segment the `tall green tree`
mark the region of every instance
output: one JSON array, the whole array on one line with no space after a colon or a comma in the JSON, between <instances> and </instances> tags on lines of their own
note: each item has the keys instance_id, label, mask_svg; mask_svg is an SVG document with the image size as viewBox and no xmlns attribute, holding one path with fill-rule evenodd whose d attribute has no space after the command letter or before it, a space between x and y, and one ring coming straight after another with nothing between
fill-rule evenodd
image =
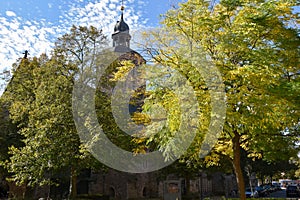
<instances>
[{"instance_id":1,"label":"tall green tree","mask_svg":"<svg viewBox=\"0 0 300 200\"><path fill-rule=\"evenodd\" d=\"M178 9L174 9L167 12L162 21L163 28L148 35L148 49L151 53L156 63L174 68L186 77L193 86L196 94L201 112L199 119L201 125L193 143L183 158L188 162L200 161L199 156L204 135L208 128L212 110L206 105L211 103L209 88L205 83L205 74L201 74L195 69L199 67L206 70L206 63L194 62L196 56L208 56L208 61L213 63L221 74L226 96L226 117L223 129L217 143L209 154L204 158L204 162L209 166L217 163L224 156L231 160L237 180L241 199L245 199L245 185L241 164L241 149L245 150L250 158L262 158L271 162L277 160L286 159L297 154L295 143L297 139L292 133L283 131L290 127L295 126L299 121L299 76L288 79L286 74L296 73L300 70L299 60L300 46L299 30L290 24L298 23L298 14L293 13L293 6L297 5L297 1L268 1L222 0L212 6L206 1L200 0L189 0L185 3L180 4ZM163 102L174 102L168 105L177 105L174 101L174 97L154 89L151 104L156 101ZM164 146L164 139L165 131L147 139L152 142L156 137L160 145ZM174 122L179 124L178 119Z\"/></svg>"},{"instance_id":2,"label":"tall green tree","mask_svg":"<svg viewBox=\"0 0 300 200\"><path fill-rule=\"evenodd\" d=\"M70 196L75 197L77 192L76 187L76 177L82 168L87 168L99 163L92 157L85 146L80 141L73 118L72 109L72 94L74 81L78 72L87 65L91 65L96 52L106 40L101 31L93 27L80 27L72 26L71 33L60 37L50 59L45 55L31 59L24 58L14 71L13 78L8 87L5 93L6 101L10 103L9 111L10 117L18 127L18 132L22 137L23 147L17 147L14 146L10 147L10 158L5 162L5 166L12 175L10 179L18 184L26 184L30 186L39 185L50 184L52 175L61 170L67 169L70 173Z\"/></svg>"}]
</instances>

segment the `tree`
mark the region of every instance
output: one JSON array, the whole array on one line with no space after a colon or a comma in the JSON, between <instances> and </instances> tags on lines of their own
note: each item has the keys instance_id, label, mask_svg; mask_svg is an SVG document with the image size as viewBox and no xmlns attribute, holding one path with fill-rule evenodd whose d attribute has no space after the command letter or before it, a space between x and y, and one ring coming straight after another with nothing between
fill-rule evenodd
<instances>
[{"instance_id":1,"label":"tree","mask_svg":"<svg viewBox=\"0 0 300 200\"><path fill-rule=\"evenodd\" d=\"M266 159L271 162L276 160L287 159L298 154L294 144L297 140L296 135L285 132L286 128L294 126L299 122L299 104L297 100L299 96L299 77L287 80L283 73L296 73L300 70L299 59L299 46L300 42L299 33L296 27L290 26L291 22L297 23L297 14L293 14L292 7L296 5L297 1L238 1L222 0L212 8L207 1L197 0L190 0L185 3L181 4L178 9L171 10L163 17L163 30L153 31L148 38L149 42L147 48L153 57L154 61L164 66L168 66L180 72L192 84L196 94L201 112L199 119L201 125L194 141L184 157L189 162L199 161L199 155L202 151L201 145L203 141L204 135L209 126L209 115L212 119L211 110L207 104L211 102L214 97L210 98L209 89L205 80L206 74L200 74L196 65L203 69L207 69L206 63L212 62L222 76L226 97L226 117L223 129L216 144L210 153L204 159L208 166L218 163L220 156L226 156L231 160L237 180L241 199L245 199L245 185L241 165L241 149L244 149L249 157ZM150 105L156 101L161 102L172 102L175 106L174 99L167 93L158 92L160 87L153 87L153 93ZM160 146L166 146L165 140L161 140L166 132L159 132L156 136L150 137L147 141L152 142L156 137ZM195 62L195 57L204 57L209 56L206 62ZM291 91L298 91L286 94L283 88L287 88ZM172 124L180 122L180 117ZM161 152L167 149L161 148Z\"/></svg>"},{"instance_id":2,"label":"tree","mask_svg":"<svg viewBox=\"0 0 300 200\"><path fill-rule=\"evenodd\" d=\"M0 150L0 163L3 162L9 158L9 153L8 155L9 147L13 145L18 147L22 145L20 135L16 133L17 128L15 124L13 124L9 118L7 107L8 107L7 102L4 102L2 98L0 101L1 108L0 111L0 125L1 129L0 134L0 141L1 145ZM7 197L8 193L8 185L6 179L9 175L3 166L0 166L0 185L1 191L0 196L3 197Z\"/></svg>"},{"instance_id":3,"label":"tree","mask_svg":"<svg viewBox=\"0 0 300 200\"><path fill-rule=\"evenodd\" d=\"M270 181L276 180L283 178L281 174L282 173L288 174L286 173L293 171L294 173L297 168L297 165L289 160L289 161L286 160L274 162L272 163L260 159L253 162L249 162L252 167L252 171L256 173L259 178L260 178L263 183L265 179L265 178L269 178ZM293 178L292 177L288 177L291 178ZM295 175L292 176L294 177Z\"/></svg>"},{"instance_id":4,"label":"tree","mask_svg":"<svg viewBox=\"0 0 300 200\"><path fill-rule=\"evenodd\" d=\"M59 38L51 58L49 58L45 55L31 59L24 58L14 72L13 77L5 93L6 102L10 102L9 112L10 117L18 127L18 132L23 138L23 147L10 146L10 157L5 164L6 168L13 175L9 178L19 184L25 184L29 186L50 184L52 175L61 170L70 170L70 193L71 197L76 197L76 178L81 169L91 167L99 164L91 155L80 141L73 118L72 109L72 92L75 78L78 71L87 65L93 63L93 57L99 46L105 42L105 38L102 34L101 30L91 27L89 28L72 26L71 33Z\"/></svg>"}]
</instances>

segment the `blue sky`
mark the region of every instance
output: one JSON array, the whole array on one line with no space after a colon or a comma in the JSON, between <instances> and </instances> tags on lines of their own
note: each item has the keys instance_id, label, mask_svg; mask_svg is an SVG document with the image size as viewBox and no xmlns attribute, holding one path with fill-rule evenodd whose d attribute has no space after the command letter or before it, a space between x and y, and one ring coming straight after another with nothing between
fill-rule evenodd
<instances>
[{"instance_id":1,"label":"blue sky","mask_svg":"<svg viewBox=\"0 0 300 200\"><path fill-rule=\"evenodd\" d=\"M0 73L4 69L10 69L11 65L19 58L23 56L22 54L25 50L29 50L31 56L38 56L42 53L48 53L52 48L56 38L68 32L73 24L87 26L92 25L98 28L102 28L105 34L109 36L112 32L114 25L120 16L120 7L122 0L0 0ZM159 15L164 13L173 5L186 0L124 0L125 8L125 20L129 25L132 30L141 30L147 27L155 27L159 25ZM298 7L297 12L300 12Z\"/></svg>"},{"instance_id":2,"label":"blue sky","mask_svg":"<svg viewBox=\"0 0 300 200\"><path fill-rule=\"evenodd\" d=\"M98 28L102 28L105 34L110 35L116 22L120 17L120 8L122 0L0 0L0 70L6 69L10 69L11 65L19 58L22 57L25 50L29 50L31 56L38 56L42 53L50 51L56 38L68 32L73 24L87 26L92 25ZM159 15L165 13L172 5L184 0L124 0L125 9L124 14L125 20L129 25L132 30L142 29L146 27L154 27L159 25Z\"/></svg>"}]
</instances>

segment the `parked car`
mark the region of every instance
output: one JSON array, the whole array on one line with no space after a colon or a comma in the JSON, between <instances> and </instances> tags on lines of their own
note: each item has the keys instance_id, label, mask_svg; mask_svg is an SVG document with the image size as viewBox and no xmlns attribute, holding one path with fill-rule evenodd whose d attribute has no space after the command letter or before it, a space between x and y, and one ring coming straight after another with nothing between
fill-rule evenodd
<instances>
[{"instance_id":1,"label":"parked car","mask_svg":"<svg viewBox=\"0 0 300 200\"><path fill-rule=\"evenodd\" d=\"M245 193L247 198L255 198L259 197L258 191L254 188L253 187L251 191L251 188L246 188L246 189Z\"/></svg>"},{"instance_id":2,"label":"parked car","mask_svg":"<svg viewBox=\"0 0 300 200\"><path fill-rule=\"evenodd\" d=\"M272 187L270 185L266 184L267 185L263 185L263 186L265 189L266 190L270 193L272 192Z\"/></svg>"},{"instance_id":3,"label":"parked car","mask_svg":"<svg viewBox=\"0 0 300 200\"><path fill-rule=\"evenodd\" d=\"M275 189L275 191L277 191L281 190L281 186L279 182L277 182L273 181L272 184L272 185Z\"/></svg>"},{"instance_id":4,"label":"parked car","mask_svg":"<svg viewBox=\"0 0 300 200\"><path fill-rule=\"evenodd\" d=\"M259 197L265 197L269 195L269 192L262 186L258 186L255 188L258 193Z\"/></svg>"},{"instance_id":5,"label":"parked car","mask_svg":"<svg viewBox=\"0 0 300 200\"><path fill-rule=\"evenodd\" d=\"M275 191L277 191L281 190L281 188L280 184L273 184L272 186L274 187Z\"/></svg>"},{"instance_id":6,"label":"parked car","mask_svg":"<svg viewBox=\"0 0 300 200\"><path fill-rule=\"evenodd\" d=\"M296 185L288 185L286 189L286 197L300 197L300 190L298 186Z\"/></svg>"}]
</instances>

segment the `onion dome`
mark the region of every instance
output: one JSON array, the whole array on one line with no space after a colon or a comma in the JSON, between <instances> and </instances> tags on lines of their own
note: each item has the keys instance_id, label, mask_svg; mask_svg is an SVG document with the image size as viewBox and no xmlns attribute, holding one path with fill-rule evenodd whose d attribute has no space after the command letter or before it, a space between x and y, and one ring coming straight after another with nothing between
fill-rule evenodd
<instances>
[{"instance_id":1,"label":"onion dome","mask_svg":"<svg viewBox=\"0 0 300 200\"><path fill-rule=\"evenodd\" d=\"M121 9L122 13L121 16L121 20L119 21L117 21L116 26L115 24L114 31L115 33L120 32L122 32L129 31L129 27L128 25L124 20L123 14L124 6L122 6Z\"/></svg>"}]
</instances>

